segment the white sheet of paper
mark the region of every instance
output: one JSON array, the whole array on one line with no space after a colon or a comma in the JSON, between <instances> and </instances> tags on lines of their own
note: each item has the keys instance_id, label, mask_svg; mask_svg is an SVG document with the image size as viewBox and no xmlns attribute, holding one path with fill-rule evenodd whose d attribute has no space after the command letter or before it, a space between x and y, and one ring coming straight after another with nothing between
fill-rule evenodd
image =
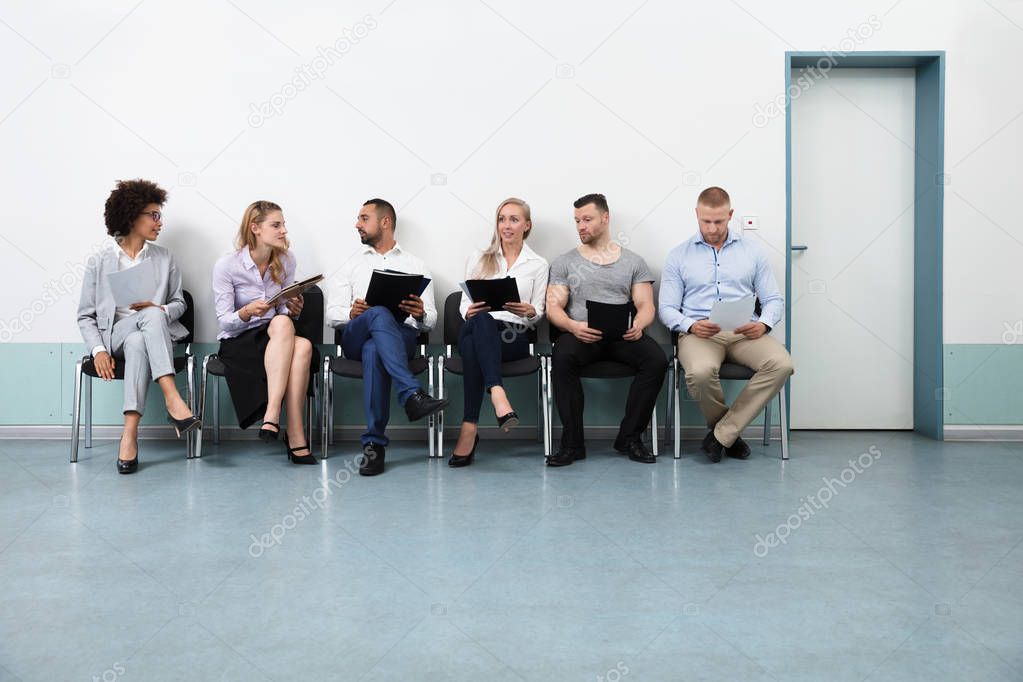
<instances>
[{"instance_id":1,"label":"white sheet of paper","mask_svg":"<svg viewBox=\"0 0 1023 682\"><path fill-rule=\"evenodd\" d=\"M719 300L714 302L710 316L710 321L716 324L724 331L731 331L751 321L754 310L755 296L751 296L741 299L730 301Z\"/></svg>"},{"instance_id":2,"label":"white sheet of paper","mask_svg":"<svg viewBox=\"0 0 1023 682\"><path fill-rule=\"evenodd\" d=\"M474 303L471 295L465 282L463 280L459 285L463 295L470 303Z\"/></svg>"},{"instance_id":3,"label":"white sheet of paper","mask_svg":"<svg viewBox=\"0 0 1023 682\"><path fill-rule=\"evenodd\" d=\"M150 301L154 295L156 288L155 267L152 260L147 258L143 260L137 265L122 271L109 273L107 277L115 302L118 307L128 306L134 303Z\"/></svg>"}]
</instances>

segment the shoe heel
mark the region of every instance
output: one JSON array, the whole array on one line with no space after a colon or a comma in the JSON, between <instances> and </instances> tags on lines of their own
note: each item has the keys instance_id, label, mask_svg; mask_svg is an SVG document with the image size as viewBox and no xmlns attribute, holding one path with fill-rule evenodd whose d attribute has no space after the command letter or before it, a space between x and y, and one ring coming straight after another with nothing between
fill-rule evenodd
<instances>
[{"instance_id":1,"label":"shoe heel","mask_svg":"<svg viewBox=\"0 0 1023 682\"><path fill-rule=\"evenodd\" d=\"M511 429L519 425L520 421L516 412L512 411L497 419L498 427L505 433L510 433Z\"/></svg>"}]
</instances>

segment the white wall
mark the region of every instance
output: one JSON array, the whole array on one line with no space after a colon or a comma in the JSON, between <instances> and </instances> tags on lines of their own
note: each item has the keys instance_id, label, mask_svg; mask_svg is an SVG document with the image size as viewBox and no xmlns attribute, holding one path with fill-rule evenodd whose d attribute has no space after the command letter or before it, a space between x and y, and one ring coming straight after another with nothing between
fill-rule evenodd
<instances>
[{"instance_id":1,"label":"white wall","mask_svg":"<svg viewBox=\"0 0 1023 682\"><path fill-rule=\"evenodd\" d=\"M0 97L0 175L8 269L2 323L21 314L31 328L3 338L17 342L76 341L74 313L78 292L56 296L46 283L64 276L103 235L102 205L116 178L151 178L170 190L162 242L174 249L201 307L199 341L215 337L209 290L210 266L229 246L244 206L260 197L282 203L302 273L332 272L358 246L352 225L362 200L381 195L399 206L399 239L433 264L440 294L454 289L467 253L489 240L492 210L506 195L522 196L534 206L533 247L550 258L575 245L571 200L598 190L609 196L613 223L658 272L668 249L696 230L691 208L700 187L719 183L731 191L737 214L759 215L760 233L781 281L784 261L784 117L754 126L754 112L782 94L784 50L849 49L848 32L874 24L854 46L861 50L948 50L946 230L946 343L999 343L1005 324L1023 316L1017 265L1023 261L1023 227L1009 211L1023 181L1023 96L1017 70L1023 59L1023 4L1017 0L978 2L885 1L854 3L680 2L573 3L381 0L353 3L108 1L87 6L7 0L0 7L0 57L4 64ZM318 79L286 102L281 112L253 126L251 104L268 101L323 49L353 32L362 37ZM445 174L446 185L431 185L433 174Z\"/></svg>"}]
</instances>

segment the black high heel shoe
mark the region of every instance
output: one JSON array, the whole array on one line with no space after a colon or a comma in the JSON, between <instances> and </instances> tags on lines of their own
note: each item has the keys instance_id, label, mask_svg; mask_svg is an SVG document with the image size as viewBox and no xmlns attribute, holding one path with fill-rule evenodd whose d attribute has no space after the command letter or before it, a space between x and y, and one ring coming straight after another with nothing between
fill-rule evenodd
<instances>
[{"instance_id":1,"label":"black high heel shoe","mask_svg":"<svg viewBox=\"0 0 1023 682\"><path fill-rule=\"evenodd\" d=\"M479 442L478 432L474 438L473 446L469 454L462 456L460 456L453 454L448 461L448 465L451 467L464 467L472 464L474 460L474 456Z\"/></svg>"},{"instance_id":2,"label":"black high heel shoe","mask_svg":"<svg viewBox=\"0 0 1023 682\"><path fill-rule=\"evenodd\" d=\"M137 441L136 442L136 457L130 460L123 460L118 457L116 461L116 467L119 474L132 474L136 472L138 468L139 460Z\"/></svg>"},{"instance_id":3,"label":"black high heel shoe","mask_svg":"<svg viewBox=\"0 0 1023 682\"><path fill-rule=\"evenodd\" d=\"M315 465L319 463L316 457L311 453L311 449L308 444L300 446L295 448L291 448L287 436L286 430L284 433L284 441L289 461L296 464ZM310 453L306 455L296 455L295 453L306 449Z\"/></svg>"},{"instance_id":4,"label":"black high heel shoe","mask_svg":"<svg viewBox=\"0 0 1023 682\"><path fill-rule=\"evenodd\" d=\"M509 433L511 429L519 424L520 422L519 418L516 412L512 411L502 416L497 418L497 425L504 433Z\"/></svg>"},{"instance_id":5,"label":"black high heel shoe","mask_svg":"<svg viewBox=\"0 0 1023 682\"><path fill-rule=\"evenodd\" d=\"M194 415L180 420L174 418L168 415L168 422L174 426L178 439L183 435L181 434L186 434L201 427L201 422L200 418Z\"/></svg>"},{"instance_id":6,"label":"black high heel shoe","mask_svg":"<svg viewBox=\"0 0 1023 682\"><path fill-rule=\"evenodd\" d=\"M258 432L258 436L262 441L267 443L277 441L280 428L279 424L271 422L264 421ZM268 429L262 428L264 426L271 426L278 430L272 431Z\"/></svg>"}]
</instances>

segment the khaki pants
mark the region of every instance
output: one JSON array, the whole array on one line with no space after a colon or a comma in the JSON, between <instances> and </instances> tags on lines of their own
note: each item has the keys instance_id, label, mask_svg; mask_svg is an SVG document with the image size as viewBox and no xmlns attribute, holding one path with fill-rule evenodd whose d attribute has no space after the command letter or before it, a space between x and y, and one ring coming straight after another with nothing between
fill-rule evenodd
<instances>
[{"instance_id":1,"label":"khaki pants","mask_svg":"<svg viewBox=\"0 0 1023 682\"><path fill-rule=\"evenodd\" d=\"M680 334L678 341L677 351L690 395L696 400L718 442L728 447L734 443L743 430L778 392L793 371L792 361L784 346L767 334L753 341L733 332L722 331L707 340L691 334ZM755 372L729 409L725 402L719 376L720 366L725 360L751 367Z\"/></svg>"}]
</instances>

